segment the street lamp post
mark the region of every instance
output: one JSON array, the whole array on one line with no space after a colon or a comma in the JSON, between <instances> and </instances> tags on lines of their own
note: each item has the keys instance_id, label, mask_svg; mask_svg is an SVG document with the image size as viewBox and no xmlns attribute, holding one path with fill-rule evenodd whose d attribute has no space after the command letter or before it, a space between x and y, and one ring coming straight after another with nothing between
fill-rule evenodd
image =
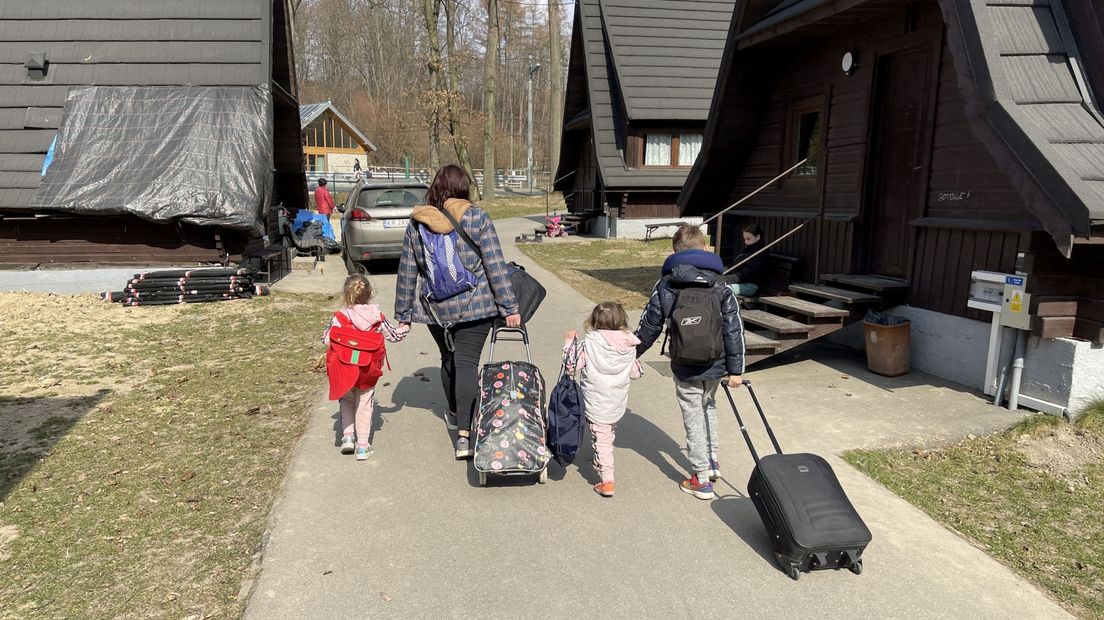
<instances>
[{"instance_id":1,"label":"street lamp post","mask_svg":"<svg viewBox=\"0 0 1104 620\"><path fill-rule=\"evenodd\" d=\"M530 196L532 195L534 187L533 182L533 101L532 91L533 87L533 77L539 71L541 64L533 62L531 54L528 58L529 62L527 85L528 99L527 104L528 108L527 149L527 179Z\"/></svg>"}]
</instances>

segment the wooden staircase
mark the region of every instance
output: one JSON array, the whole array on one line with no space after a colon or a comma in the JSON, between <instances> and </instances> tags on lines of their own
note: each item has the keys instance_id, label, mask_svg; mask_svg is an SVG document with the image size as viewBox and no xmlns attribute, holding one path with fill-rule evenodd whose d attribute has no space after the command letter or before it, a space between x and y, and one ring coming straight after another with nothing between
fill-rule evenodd
<instances>
[{"instance_id":1,"label":"wooden staircase","mask_svg":"<svg viewBox=\"0 0 1104 620\"><path fill-rule=\"evenodd\" d=\"M820 279L827 284L796 283L789 285L787 295L741 298L741 317L744 323L746 363L750 365L810 341L824 336L862 319L867 310L884 308L897 304L908 287L908 281L868 275L826 274Z\"/></svg>"}]
</instances>

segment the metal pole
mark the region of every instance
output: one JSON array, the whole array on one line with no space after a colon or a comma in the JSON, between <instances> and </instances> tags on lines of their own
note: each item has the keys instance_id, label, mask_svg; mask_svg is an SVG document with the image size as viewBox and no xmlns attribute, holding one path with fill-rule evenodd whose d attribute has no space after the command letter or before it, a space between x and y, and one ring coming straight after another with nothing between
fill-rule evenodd
<instances>
[{"instance_id":1,"label":"metal pole","mask_svg":"<svg viewBox=\"0 0 1104 620\"><path fill-rule=\"evenodd\" d=\"M532 172L534 160L533 155L533 104L532 87L533 77L540 67L540 63L533 63L531 54L528 58L529 62L527 85L527 105L528 109L527 146L527 182L529 191L529 195L533 195L533 172Z\"/></svg>"}]
</instances>

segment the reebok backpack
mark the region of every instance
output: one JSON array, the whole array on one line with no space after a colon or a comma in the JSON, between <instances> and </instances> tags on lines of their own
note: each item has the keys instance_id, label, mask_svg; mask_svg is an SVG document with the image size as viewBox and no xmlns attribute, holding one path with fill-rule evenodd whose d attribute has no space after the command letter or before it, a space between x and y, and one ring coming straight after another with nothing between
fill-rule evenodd
<instances>
[{"instance_id":1,"label":"reebok backpack","mask_svg":"<svg viewBox=\"0 0 1104 620\"><path fill-rule=\"evenodd\" d=\"M671 358L672 362L685 365L698 365L711 364L722 358L725 354L723 338L723 321L719 297L712 286L690 286L678 290L668 325Z\"/></svg>"}]
</instances>

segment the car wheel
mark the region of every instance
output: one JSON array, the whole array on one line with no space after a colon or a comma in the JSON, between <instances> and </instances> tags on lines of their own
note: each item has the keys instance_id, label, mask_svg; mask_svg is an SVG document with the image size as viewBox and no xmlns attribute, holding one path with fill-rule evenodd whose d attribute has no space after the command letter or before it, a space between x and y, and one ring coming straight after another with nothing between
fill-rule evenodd
<instances>
[{"instance_id":1,"label":"car wheel","mask_svg":"<svg viewBox=\"0 0 1104 620\"><path fill-rule=\"evenodd\" d=\"M348 275L367 275L367 270L363 263L352 259L348 254L347 249L345 249L342 253Z\"/></svg>"}]
</instances>

